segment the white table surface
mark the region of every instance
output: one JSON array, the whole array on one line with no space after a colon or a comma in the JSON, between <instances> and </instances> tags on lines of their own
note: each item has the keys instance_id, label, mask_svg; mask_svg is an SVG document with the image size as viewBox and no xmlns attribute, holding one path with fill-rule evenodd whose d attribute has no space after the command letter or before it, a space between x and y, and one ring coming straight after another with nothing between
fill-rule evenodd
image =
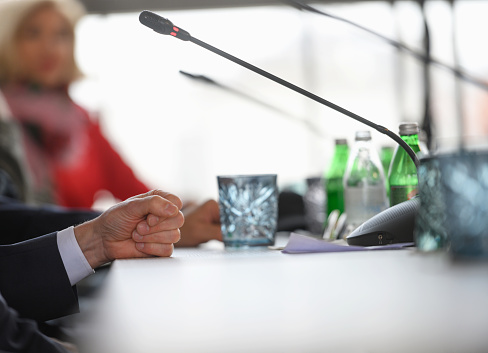
<instances>
[{"instance_id":1,"label":"white table surface","mask_svg":"<svg viewBox=\"0 0 488 353\"><path fill-rule=\"evenodd\" d=\"M137 260L118 260L113 264L91 320L91 330L84 342L86 352L363 352L484 352L488 352L488 263L454 263L445 253L423 254L413 250L289 255L266 249L228 251L220 244L213 243L206 247L195 249L176 249L172 258L160 258Z\"/></svg>"}]
</instances>

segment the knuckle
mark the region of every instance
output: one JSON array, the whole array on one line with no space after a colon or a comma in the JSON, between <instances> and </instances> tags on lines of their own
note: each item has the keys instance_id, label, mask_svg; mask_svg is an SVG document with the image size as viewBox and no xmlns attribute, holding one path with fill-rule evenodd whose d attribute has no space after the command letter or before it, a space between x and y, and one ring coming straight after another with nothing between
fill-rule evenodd
<instances>
[{"instance_id":1,"label":"knuckle","mask_svg":"<svg viewBox=\"0 0 488 353\"><path fill-rule=\"evenodd\" d=\"M175 229L175 230L166 231L164 235L164 243L175 243L179 241L181 237L181 235L179 229ZM165 245L169 245L171 244L167 244Z\"/></svg>"},{"instance_id":2,"label":"knuckle","mask_svg":"<svg viewBox=\"0 0 488 353\"><path fill-rule=\"evenodd\" d=\"M166 199L168 201L169 201L175 205L179 209L181 209L183 205L182 201L179 197L172 193L163 191L164 190L158 189L153 189L155 190L151 190L148 194L154 197Z\"/></svg>"},{"instance_id":3,"label":"knuckle","mask_svg":"<svg viewBox=\"0 0 488 353\"><path fill-rule=\"evenodd\" d=\"M161 198L157 195L151 195L149 199L150 207L155 208L160 204L160 200Z\"/></svg>"},{"instance_id":4,"label":"knuckle","mask_svg":"<svg viewBox=\"0 0 488 353\"><path fill-rule=\"evenodd\" d=\"M167 201L165 199L158 195L151 195L149 199L149 208L152 210L157 210L164 209ZM158 213L160 212L156 211L154 212L158 212Z\"/></svg>"},{"instance_id":5,"label":"knuckle","mask_svg":"<svg viewBox=\"0 0 488 353\"><path fill-rule=\"evenodd\" d=\"M174 237L172 243L177 243L181 238L181 233L180 229L176 229L174 232Z\"/></svg>"},{"instance_id":6,"label":"knuckle","mask_svg":"<svg viewBox=\"0 0 488 353\"><path fill-rule=\"evenodd\" d=\"M184 221L185 223L185 218L182 212L180 211L178 215L177 216L177 220L176 218L177 224L177 226L179 229L182 225L183 227Z\"/></svg>"},{"instance_id":7,"label":"knuckle","mask_svg":"<svg viewBox=\"0 0 488 353\"><path fill-rule=\"evenodd\" d=\"M166 195L167 193L160 189L155 189L151 190L148 194L155 196L155 195L164 197L165 193Z\"/></svg>"},{"instance_id":8,"label":"knuckle","mask_svg":"<svg viewBox=\"0 0 488 353\"><path fill-rule=\"evenodd\" d=\"M183 205L182 200L177 196L173 194L169 193L168 192L164 198L165 198L174 204L179 209L181 209Z\"/></svg>"},{"instance_id":9,"label":"knuckle","mask_svg":"<svg viewBox=\"0 0 488 353\"><path fill-rule=\"evenodd\" d=\"M127 212L130 214L135 214L137 213L139 200L135 199L130 199L126 201L125 204L127 208Z\"/></svg>"}]
</instances>

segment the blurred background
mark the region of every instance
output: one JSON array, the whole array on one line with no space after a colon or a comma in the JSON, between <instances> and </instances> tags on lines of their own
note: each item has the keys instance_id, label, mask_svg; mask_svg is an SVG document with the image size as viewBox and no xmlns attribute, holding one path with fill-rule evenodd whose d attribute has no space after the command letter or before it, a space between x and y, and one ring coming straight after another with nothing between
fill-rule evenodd
<instances>
[{"instance_id":1,"label":"blurred background","mask_svg":"<svg viewBox=\"0 0 488 353\"><path fill-rule=\"evenodd\" d=\"M277 173L280 187L299 184L307 177L320 176L327 167L333 152L335 138L347 138L352 144L355 132L366 127L193 44L157 34L139 23L138 16L142 9L154 11L201 40L257 66L396 132L401 121L424 122L426 96L424 67L422 63L371 35L340 21L297 9L284 3L261 5L251 1L211 2L159 2L86 1L89 14L77 26L77 59L86 77L71 87L72 98L98 116L105 134L142 180L152 187L164 189L197 201L217 197L217 174ZM484 46L484 37L488 32L488 1L452 1L430 0L421 6L418 1L344 1L309 3L314 7L348 19L422 51L425 37L423 12L428 25L432 57L450 65L456 64L472 76L488 80L488 51ZM429 100L434 140L488 135L488 93L478 86L456 80L452 73L432 65L427 75L431 84ZM183 76L179 70L213 79L222 86L212 85ZM374 130L372 139L378 147L394 143Z\"/></svg>"}]
</instances>

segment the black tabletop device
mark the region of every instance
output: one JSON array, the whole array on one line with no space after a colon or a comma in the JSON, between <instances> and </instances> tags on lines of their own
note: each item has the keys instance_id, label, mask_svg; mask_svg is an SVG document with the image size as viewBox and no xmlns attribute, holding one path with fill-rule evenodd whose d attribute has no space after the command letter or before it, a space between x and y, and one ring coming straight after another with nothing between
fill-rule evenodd
<instances>
[{"instance_id":1,"label":"black tabletop device","mask_svg":"<svg viewBox=\"0 0 488 353\"><path fill-rule=\"evenodd\" d=\"M401 203L389 208L373 217L355 229L352 233L347 236L346 240L349 245L370 246L398 243L414 242L413 235L414 231L416 214L420 205L420 199L417 197Z\"/></svg>"}]
</instances>

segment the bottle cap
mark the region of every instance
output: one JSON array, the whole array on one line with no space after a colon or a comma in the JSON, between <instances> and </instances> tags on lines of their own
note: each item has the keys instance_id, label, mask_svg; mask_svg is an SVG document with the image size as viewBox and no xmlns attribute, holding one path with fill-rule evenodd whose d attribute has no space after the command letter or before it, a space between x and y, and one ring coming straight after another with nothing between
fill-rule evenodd
<instances>
[{"instance_id":1,"label":"bottle cap","mask_svg":"<svg viewBox=\"0 0 488 353\"><path fill-rule=\"evenodd\" d=\"M405 123L400 123L399 130L399 134L402 135L414 135L419 133L419 128L417 123L415 122L403 122Z\"/></svg>"},{"instance_id":2,"label":"bottle cap","mask_svg":"<svg viewBox=\"0 0 488 353\"><path fill-rule=\"evenodd\" d=\"M355 140L358 141L367 141L371 140L371 135L370 131L357 131L355 136Z\"/></svg>"},{"instance_id":3,"label":"bottle cap","mask_svg":"<svg viewBox=\"0 0 488 353\"><path fill-rule=\"evenodd\" d=\"M343 138L339 138L341 139L336 139L335 142L336 145L347 145L347 139Z\"/></svg>"}]
</instances>

